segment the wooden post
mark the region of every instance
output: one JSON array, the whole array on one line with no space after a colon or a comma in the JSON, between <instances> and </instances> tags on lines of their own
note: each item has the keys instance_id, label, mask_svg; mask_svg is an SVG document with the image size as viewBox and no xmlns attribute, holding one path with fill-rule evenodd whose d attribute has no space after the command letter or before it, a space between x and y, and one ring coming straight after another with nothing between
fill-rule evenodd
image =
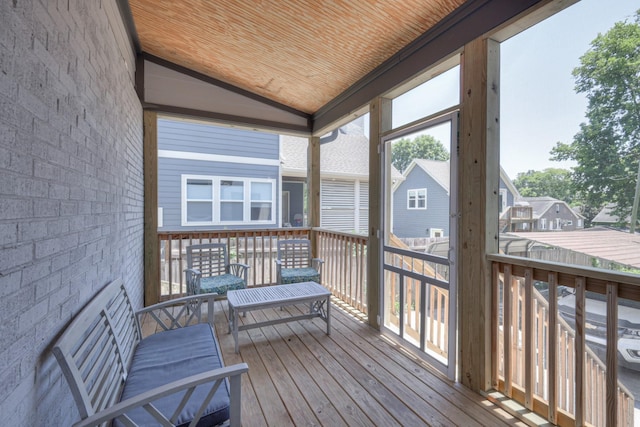
<instances>
[{"instance_id":1,"label":"wooden post","mask_svg":"<svg viewBox=\"0 0 640 427\"><path fill-rule=\"evenodd\" d=\"M459 145L458 190L459 221L457 259L465 261L458 264L459 340L459 363L462 383L475 391L488 390L491 386L491 266L486 257L487 253L497 253L498 245L499 127L499 44L493 40L477 39L465 45L462 59L461 124Z\"/></svg>"},{"instance_id":2,"label":"wooden post","mask_svg":"<svg viewBox=\"0 0 640 427\"><path fill-rule=\"evenodd\" d=\"M381 229L389 230L390 223L382 217L382 206L384 182L382 180L382 166L386 169L386 175L390 174L390 167L382 164L382 157L381 134L391 129L391 100L386 98L375 98L370 105L369 162L369 224L367 258L367 304L369 325L379 330L382 321L380 309L381 305L381 283L383 279L381 275L381 267L383 260L382 246L384 242ZM386 209L388 218L390 209ZM383 219L385 223L383 229Z\"/></svg>"},{"instance_id":3,"label":"wooden post","mask_svg":"<svg viewBox=\"0 0 640 427\"><path fill-rule=\"evenodd\" d=\"M145 110L143 119L144 123L144 147L143 151L144 173L144 273L145 280L144 299L145 307L157 303L160 299L160 253L157 234L158 222L157 214L158 210L158 195L157 191L158 169L157 128L157 113Z\"/></svg>"},{"instance_id":4,"label":"wooden post","mask_svg":"<svg viewBox=\"0 0 640 427\"><path fill-rule=\"evenodd\" d=\"M310 137L309 142L307 156L307 189L308 195L307 199L308 203L308 227L320 227L320 224L320 138L318 137ZM312 230L310 234L312 253L313 257L317 257L318 253L316 233Z\"/></svg>"},{"instance_id":5,"label":"wooden post","mask_svg":"<svg viewBox=\"0 0 640 427\"><path fill-rule=\"evenodd\" d=\"M606 385L606 426L614 426L618 425L618 369L618 292L618 287L616 283L607 283L607 341L606 364L607 368Z\"/></svg>"},{"instance_id":6,"label":"wooden post","mask_svg":"<svg viewBox=\"0 0 640 427\"><path fill-rule=\"evenodd\" d=\"M585 317L586 301L585 297L586 291L586 282L584 277L579 277L575 279L575 373L575 419L576 425L581 426L585 425L586 401L585 355L586 349L585 324Z\"/></svg>"}]
</instances>

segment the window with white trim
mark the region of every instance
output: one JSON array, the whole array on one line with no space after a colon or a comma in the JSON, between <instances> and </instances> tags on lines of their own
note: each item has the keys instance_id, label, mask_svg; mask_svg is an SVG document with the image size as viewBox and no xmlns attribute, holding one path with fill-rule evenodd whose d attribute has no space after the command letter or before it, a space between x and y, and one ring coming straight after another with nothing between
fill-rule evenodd
<instances>
[{"instance_id":1,"label":"window with white trim","mask_svg":"<svg viewBox=\"0 0 640 427\"><path fill-rule=\"evenodd\" d=\"M540 218L540 229L542 230L546 230L547 226L547 219L545 218Z\"/></svg>"},{"instance_id":2,"label":"window with white trim","mask_svg":"<svg viewBox=\"0 0 640 427\"><path fill-rule=\"evenodd\" d=\"M262 179L231 177L224 177L189 175L182 175L182 209L181 222L183 226L222 225L238 225L259 223L264 224L275 224L274 204L276 191L275 179Z\"/></svg>"},{"instance_id":3,"label":"window with white trim","mask_svg":"<svg viewBox=\"0 0 640 427\"><path fill-rule=\"evenodd\" d=\"M409 189L407 192L407 209L426 209L427 207L426 199L427 195L427 191L426 187L421 189Z\"/></svg>"}]
</instances>

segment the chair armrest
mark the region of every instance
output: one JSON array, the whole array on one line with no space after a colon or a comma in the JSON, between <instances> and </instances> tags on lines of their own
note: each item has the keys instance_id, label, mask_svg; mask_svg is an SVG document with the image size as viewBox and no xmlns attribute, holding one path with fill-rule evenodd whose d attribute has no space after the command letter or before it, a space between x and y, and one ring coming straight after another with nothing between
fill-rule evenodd
<instances>
[{"instance_id":1,"label":"chair armrest","mask_svg":"<svg viewBox=\"0 0 640 427\"><path fill-rule=\"evenodd\" d=\"M201 280L202 274L199 270L195 269L185 269L184 271L186 275L187 295L193 295L200 293Z\"/></svg>"},{"instance_id":2,"label":"chair armrest","mask_svg":"<svg viewBox=\"0 0 640 427\"><path fill-rule=\"evenodd\" d=\"M137 319L138 327L142 324L142 316L146 314L150 315L156 322L157 326L162 330L169 330L184 327L193 324L201 323L204 316L204 312L201 307L206 303L207 322L213 326L214 322L214 304L217 293L207 293L194 295L171 300L155 304L136 311L135 315ZM162 316L157 315L162 312Z\"/></svg>"},{"instance_id":3,"label":"chair armrest","mask_svg":"<svg viewBox=\"0 0 640 427\"><path fill-rule=\"evenodd\" d=\"M221 386L225 379L229 377L230 387L230 426L236 427L241 425L241 374L248 372L248 366L245 362L231 366L217 369L198 374L166 384L120 402L80 421L73 425L77 427L95 426L112 420L136 408L141 407L156 417L160 416L166 421L167 425L175 425L175 420L169 420L163 417L151 403L168 395L179 394L176 398L177 401L180 395L190 396L195 387L211 382L211 389L214 390ZM203 411L210 402L214 395L213 390L199 409L191 425L196 425L200 419ZM180 413L189 400L181 400L176 414ZM179 392L187 391L186 394ZM134 427L136 424L131 423Z\"/></svg>"},{"instance_id":4,"label":"chair armrest","mask_svg":"<svg viewBox=\"0 0 640 427\"><path fill-rule=\"evenodd\" d=\"M232 263L227 266L228 271L232 274L239 277L243 278L245 282L245 286L247 286L248 285L247 280L247 276L248 270L250 267L249 265L241 263Z\"/></svg>"}]
</instances>

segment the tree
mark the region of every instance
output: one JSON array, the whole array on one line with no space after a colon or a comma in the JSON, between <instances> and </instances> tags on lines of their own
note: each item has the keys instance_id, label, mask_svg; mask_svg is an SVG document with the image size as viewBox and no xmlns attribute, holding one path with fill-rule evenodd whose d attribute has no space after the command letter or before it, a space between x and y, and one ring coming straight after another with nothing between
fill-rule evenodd
<instances>
[{"instance_id":1,"label":"tree","mask_svg":"<svg viewBox=\"0 0 640 427\"><path fill-rule=\"evenodd\" d=\"M530 170L523 173L519 173L513 182L515 186L523 197L538 197L547 196L562 200L570 204L574 201L574 192L572 186L571 172L569 170L557 168L548 168L541 171Z\"/></svg>"},{"instance_id":2,"label":"tree","mask_svg":"<svg viewBox=\"0 0 640 427\"><path fill-rule=\"evenodd\" d=\"M557 143L551 153L554 160L575 160L578 165L572 169L574 186L584 200L586 207L598 208L607 203L615 203L617 207L615 214L622 218L627 217L635 204L636 186L640 163L640 9L632 22L617 22L606 34L600 34L593 40L589 49L580 59L580 65L572 71L576 82L575 91L586 94L588 102L585 123L581 123L579 132L575 135L571 143Z\"/></svg>"},{"instance_id":3,"label":"tree","mask_svg":"<svg viewBox=\"0 0 640 427\"><path fill-rule=\"evenodd\" d=\"M422 159L439 160L444 161L449 160L449 153L443 144L430 135L420 135L411 140L404 138L393 144L392 149L392 163L400 172L404 172L413 159Z\"/></svg>"}]
</instances>

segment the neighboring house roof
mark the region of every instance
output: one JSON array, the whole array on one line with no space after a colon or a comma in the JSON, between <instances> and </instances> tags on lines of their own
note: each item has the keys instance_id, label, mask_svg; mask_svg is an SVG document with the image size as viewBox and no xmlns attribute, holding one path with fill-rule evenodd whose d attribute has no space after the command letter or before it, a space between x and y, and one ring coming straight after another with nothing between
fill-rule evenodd
<instances>
[{"instance_id":1,"label":"neighboring house roof","mask_svg":"<svg viewBox=\"0 0 640 427\"><path fill-rule=\"evenodd\" d=\"M407 168L402 176L406 179L416 166L418 167L430 176L443 188L448 192L450 187L449 183L450 179L450 166L449 161L444 161L421 159L414 159Z\"/></svg>"},{"instance_id":2,"label":"neighboring house roof","mask_svg":"<svg viewBox=\"0 0 640 427\"><path fill-rule=\"evenodd\" d=\"M544 215L546 212L556 204L562 204L566 206L576 217L584 219L585 217L571 208L566 202L556 199L552 197L526 197L521 198L528 203L533 209L533 215L534 219L537 219Z\"/></svg>"},{"instance_id":3,"label":"neighboring house roof","mask_svg":"<svg viewBox=\"0 0 640 427\"><path fill-rule=\"evenodd\" d=\"M522 202L522 197L510 178L501 166L500 167L500 177L505 184L507 188L512 195L513 195L514 201L515 202Z\"/></svg>"},{"instance_id":4,"label":"neighboring house roof","mask_svg":"<svg viewBox=\"0 0 640 427\"><path fill-rule=\"evenodd\" d=\"M339 132L337 138L320 146L321 175L352 177L369 178L369 139L362 133L347 133ZM307 176L307 155L308 139L306 138L282 135L280 141L280 154L283 176ZM392 165L392 176L393 180L403 179L402 174Z\"/></svg>"},{"instance_id":5,"label":"neighboring house roof","mask_svg":"<svg viewBox=\"0 0 640 427\"><path fill-rule=\"evenodd\" d=\"M571 231L545 232L536 232L508 233L511 235L557 247L561 247L627 265L640 266L640 235L611 229L595 227L587 229Z\"/></svg>"},{"instance_id":6,"label":"neighboring house roof","mask_svg":"<svg viewBox=\"0 0 640 427\"><path fill-rule=\"evenodd\" d=\"M592 223L597 224L608 224L612 225L616 224L620 224L620 217L613 214L613 212L617 205L614 203L610 203L605 205L601 211L592 219ZM628 223L630 218L628 216L626 222Z\"/></svg>"}]
</instances>

